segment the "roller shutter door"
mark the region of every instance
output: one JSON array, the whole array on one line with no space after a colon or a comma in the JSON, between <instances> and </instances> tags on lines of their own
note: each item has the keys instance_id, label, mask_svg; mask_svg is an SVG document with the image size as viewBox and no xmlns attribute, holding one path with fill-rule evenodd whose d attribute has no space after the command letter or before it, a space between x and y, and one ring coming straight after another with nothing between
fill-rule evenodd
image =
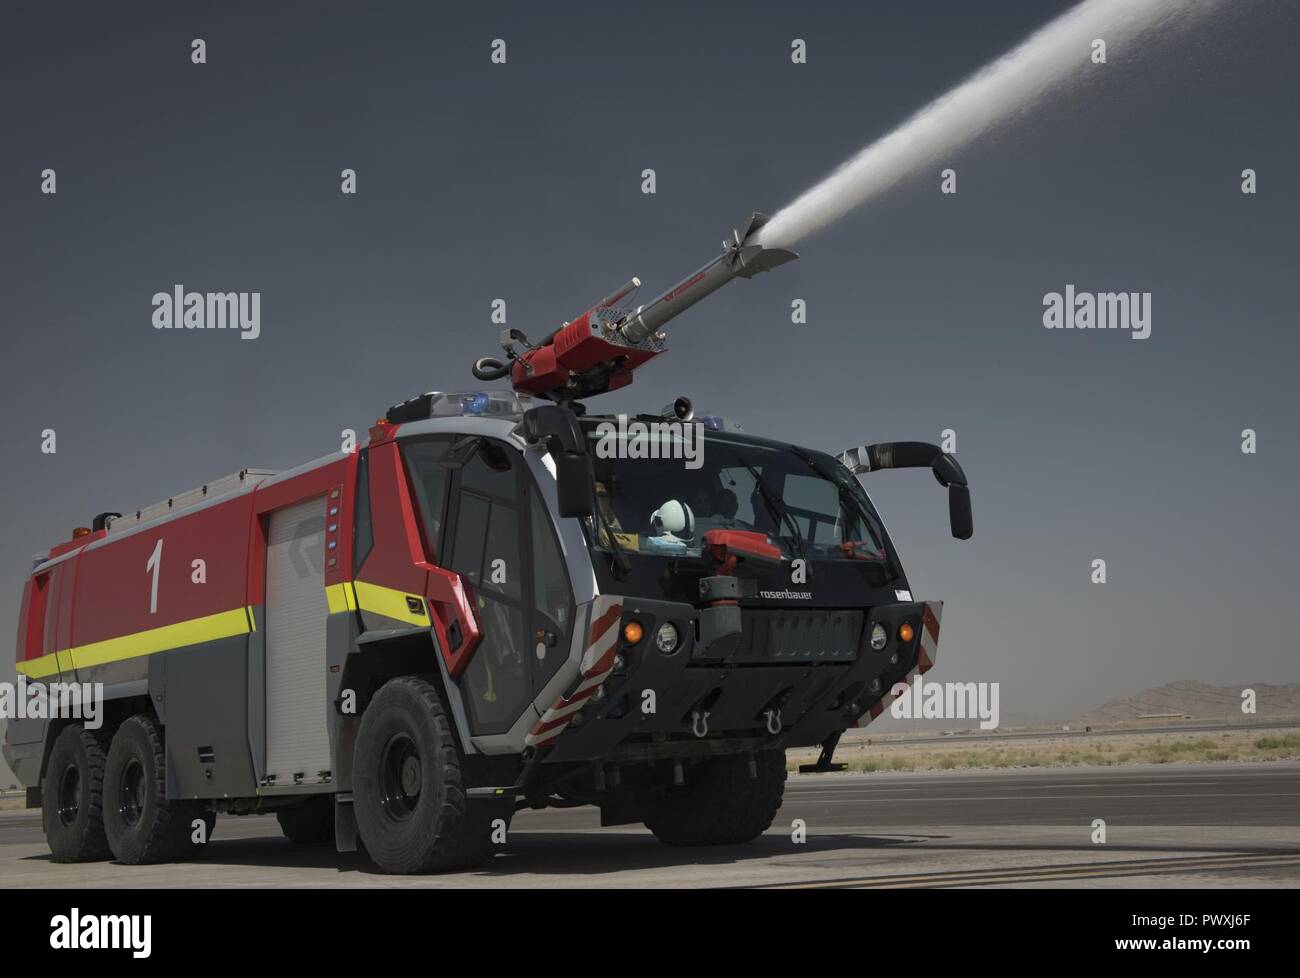
<instances>
[{"instance_id":1,"label":"roller shutter door","mask_svg":"<svg viewBox=\"0 0 1300 978\"><path fill-rule=\"evenodd\" d=\"M324 551L325 499L320 497L274 511L270 517L267 556L265 628L267 725L267 776L274 776L276 785L319 783L331 767L326 714L326 622L328 610L324 589Z\"/></svg>"}]
</instances>

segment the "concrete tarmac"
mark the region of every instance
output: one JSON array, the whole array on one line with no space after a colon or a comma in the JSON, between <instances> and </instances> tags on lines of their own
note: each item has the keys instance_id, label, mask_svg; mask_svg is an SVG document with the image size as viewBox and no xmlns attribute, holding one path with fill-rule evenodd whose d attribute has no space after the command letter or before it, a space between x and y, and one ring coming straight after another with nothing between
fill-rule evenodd
<instances>
[{"instance_id":1,"label":"concrete tarmac","mask_svg":"<svg viewBox=\"0 0 1300 978\"><path fill-rule=\"evenodd\" d=\"M595 808L520 812L500 853L474 872L422 877L392 877L377 872L363 854L338 854L329 847L297 847L282 837L274 817L220 817L208 851L190 863L135 867L106 862L74 865L51 864L37 812L0 812L0 887L573 887L970 887L993 886L1040 887L1295 887L1300 884L1300 763L1276 762L1260 764L1175 765L954 773L791 776L783 805L772 828L755 844L704 849L676 849L662 845L641 826L600 827ZM1105 820L1105 843L1093 843L1096 819Z\"/></svg>"}]
</instances>

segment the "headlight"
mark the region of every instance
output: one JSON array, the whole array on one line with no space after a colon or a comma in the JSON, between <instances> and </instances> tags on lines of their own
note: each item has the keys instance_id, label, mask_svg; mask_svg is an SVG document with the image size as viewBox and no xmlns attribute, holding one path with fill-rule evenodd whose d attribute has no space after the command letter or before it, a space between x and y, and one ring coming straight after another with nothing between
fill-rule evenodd
<instances>
[{"instance_id":1,"label":"headlight","mask_svg":"<svg viewBox=\"0 0 1300 978\"><path fill-rule=\"evenodd\" d=\"M657 630L655 640L658 649L665 654L669 654L675 651L679 642L679 634L677 628L670 622L664 622Z\"/></svg>"},{"instance_id":2,"label":"headlight","mask_svg":"<svg viewBox=\"0 0 1300 978\"><path fill-rule=\"evenodd\" d=\"M881 651L887 643L888 639L888 634L882 623L876 623L873 627L871 634L870 641L871 648L876 651Z\"/></svg>"}]
</instances>

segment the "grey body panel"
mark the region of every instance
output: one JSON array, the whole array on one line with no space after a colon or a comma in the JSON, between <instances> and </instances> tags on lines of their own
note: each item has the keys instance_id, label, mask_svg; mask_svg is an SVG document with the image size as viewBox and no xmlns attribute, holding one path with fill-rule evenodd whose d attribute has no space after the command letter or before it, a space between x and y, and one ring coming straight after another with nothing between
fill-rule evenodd
<instances>
[{"instance_id":1,"label":"grey body panel","mask_svg":"<svg viewBox=\"0 0 1300 978\"><path fill-rule=\"evenodd\" d=\"M20 784L29 788L37 786L40 780L49 721L45 719L24 718L7 720L2 755Z\"/></svg>"},{"instance_id":2,"label":"grey body panel","mask_svg":"<svg viewBox=\"0 0 1300 978\"><path fill-rule=\"evenodd\" d=\"M264 605L251 608L253 631L248 637L247 704L245 715L248 745L253 766L255 784L262 784L266 775L266 668L265 650L266 620Z\"/></svg>"},{"instance_id":3,"label":"grey body panel","mask_svg":"<svg viewBox=\"0 0 1300 978\"><path fill-rule=\"evenodd\" d=\"M326 688L329 746L333 779L341 790L350 790L352 783L351 775L352 763L351 749L359 724L359 718L345 716L336 708L343 691L341 686L347 659L355 647L361 631L356 611L349 611L329 614L326 629Z\"/></svg>"},{"instance_id":4,"label":"grey body panel","mask_svg":"<svg viewBox=\"0 0 1300 978\"><path fill-rule=\"evenodd\" d=\"M248 739L247 697L249 657L247 635L204 643L150 656L151 688L165 725L166 776L168 798L216 798L249 797L255 794L255 777Z\"/></svg>"},{"instance_id":5,"label":"grey body panel","mask_svg":"<svg viewBox=\"0 0 1300 978\"><path fill-rule=\"evenodd\" d=\"M75 671L75 680L80 682L105 684L105 698L115 698L109 691L109 687L119 688L134 683L147 682L149 671L149 660L161 652L153 655L139 656L133 658L91 666L80 666ZM72 670L63 674L64 681L70 681L74 678ZM118 692L118 696L127 694Z\"/></svg>"}]
</instances>

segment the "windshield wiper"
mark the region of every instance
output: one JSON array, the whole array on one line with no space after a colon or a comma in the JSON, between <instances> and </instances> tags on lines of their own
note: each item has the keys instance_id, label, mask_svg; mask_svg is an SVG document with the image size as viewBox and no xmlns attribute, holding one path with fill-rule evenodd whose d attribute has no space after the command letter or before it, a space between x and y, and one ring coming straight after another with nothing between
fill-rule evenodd
<instances>
[{"instance_id":1,"label":"windshield wiper","mask_svg":"<svg viewBox=\"0 0 1300 978\"><path fill-rule=\"evenodd\" d=\"M625 579L631 570L631 564L603 512L598 499L593 509L593 522L596 526L596 537L599 544L602 529L608 542L608 550L610 554L611 573L617 581Z\"/></svg>"},{"instance_id":2,"label":"windshield wiper","mask_svg":"<svg viewBox=\"0 0 1300 978\"><path fill-rule=\"evenodd\" d=\"M807 563L807 557L802 536L792 518L785 509L782 502L767 485L759 471L743 458L736 458L753 478L757 489L771 518L791 531L792 538L801 558Z\"/></svg>"},{"instance_id":3,"label":"windshield wiper","mask_svg":"<svg viewBox=\"0 0 1300 978\"><path fill-rule=\"evenodd\" d=\"M828 468L814 455L796 446L791 446L791 451L819 476L839 486L842 501L846 497L859 520L867 532L874 537L873 523L854 490L860 488L854 479L851 483L851 477L832 466ZM888 568L891 582L900 580L901 573L891 554L885 553L883 539L880 543L880 552Z\"/></svg>"}]
</instances>

